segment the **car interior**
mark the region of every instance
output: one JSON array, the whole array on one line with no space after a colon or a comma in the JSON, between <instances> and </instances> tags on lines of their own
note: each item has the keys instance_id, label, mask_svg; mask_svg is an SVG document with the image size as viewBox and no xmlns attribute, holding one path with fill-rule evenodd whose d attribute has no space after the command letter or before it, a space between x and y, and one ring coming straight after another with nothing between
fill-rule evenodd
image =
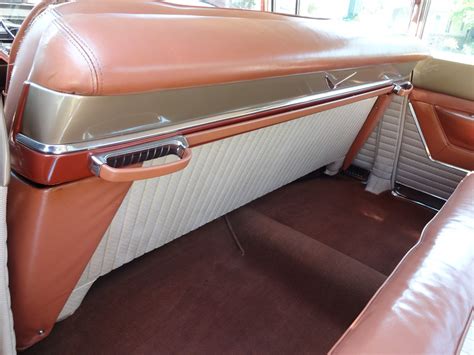
<instances>
[{"instance_id":1,"label":"car interior","mask_svg":"<svg viewBox=\"0 0 474 355\"><path fill-rule=\"evenodd\" d=\"M349 354L474 354L474 5L471 1L409 0L399 2L355 0L334 2L310 0L187 1L174 3L149 0L7 1L0 5L0 85L2 89L0 139L0 354ZM340 19L326 13L338 11L345 5Z\"/></svg>"}]
</instances>

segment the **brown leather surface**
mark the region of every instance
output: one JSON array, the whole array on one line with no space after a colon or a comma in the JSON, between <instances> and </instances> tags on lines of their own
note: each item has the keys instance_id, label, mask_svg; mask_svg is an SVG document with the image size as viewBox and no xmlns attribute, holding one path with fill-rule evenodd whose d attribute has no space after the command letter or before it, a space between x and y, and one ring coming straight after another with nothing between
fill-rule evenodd
<instances>
[{"instance_id":1,"label":"brown leather surface","mask_svg":"<svg viewBox=\"0 0 474 355\"><path fill-rule=\"evenodd\" d=\"M57 2L56 0L40 0L28 14L22 23L16 35L11 47L7 62L11 63L10 64L7 71L6 87L5 92L8 92L8 87L11 75L12 69L16 61L16 57L21 44L27 31L35 18L42 12L50 5Z\"/></svg>"},{"instance_id":2,"label":"brown leather surface","mask_svg":"<svg viewBox=\"0 0 474 355\"><path fill-rule=\"evenodd\" d=\"M9 268L11 299L18 349L29 347L49 334L61 310L111 221L129 188L130 183L108 183L96 177L52 188L36 188L13 176L9 188L7 208ZM40 330L44 331L43 335L38 334Z\"/></svg>"},{"instance_id":3,"label":"brown leather surface","mask_svg":"<svg viewBox=\"0 0 474 355\"><path fill-rule=\"evenodd\" d=\"M416 40L403 37L363 37L352 27L350 31L329 21L321 21L275 15L229 11L225 9L210 9L200 8L197 16L192 9L188 11L170 11L170 7L166 6L167 14L162 13L163 5L159 3L141 3L136 1L131 3L120 2L113 7L110 1L104 9L96 8L94 3L67 4L51 10L49 15L56 20L57 26L47 25L42 36L48 38L47 46L39 44L37 61L30 75L30 80L41 85L58 91L89 95L97 95L140 92L175 87L183 87L254 79L339 68L363 66L372 64L415 61L427 57L427 52L421 48ZM133 33L140 41L123 41L127 33ZM82 54L91 58L82 58L76 45L82 46ZM133 56L116 56L122 52L133 53ZM67 59L71 66L60 65ZM116 12L122 12L122 16L115 16ZM132 13L143 13L138 17ZM125 76L128 84L123 85ZM69 43L76 38L76 44ZM177 12L183 16L173 16Z\"/></svg>"},{"instance_id":4,"label":"brown leather surface","mask_svg":"<svg viewBox=\"0 0 474 355\"><path fill-rule=\"evenodd\" d=\"M436 113L445 134L449 142L454 145L474 152L474 120L471 114L444 108L439 106L435 106Z\"/></svg>"},{"instance_id":5,"label":"brown leather surface","mask_svg":"<svg viewBox=\"0 0 474 355\"><path fill-rule=\"evenodd\" d=\"M6 105L7 119L12 118L23 82L27 80L57 91L87 95L107 95L142 92L162 89L213 84L341 68L364 66L382 63L411 62L427 58L427 52L416 39L403 36L370 35L357 33L354 28L333 22L256 12L211 8L191 8L168 5L158 2L123 1L103 2L81 1L51 7L40 15L30 28L17 55ZM125 40L132 35L137 40Z\"/></svg>"},{"instance_id":6,"label":"brown leather surface","mask_svg":"<svg viewBox=\"0 0 474 355\"><path fill-rule=\"evenodd\" d=\"M375 103L367 118L362 127L351 146L344 160L343 164L342 169L345 170L350 166L355 157L358 153L370 135L390 104L393 98L393 94L386 94L379 97Z\"/></svg>"},{"instance_id":7,"label":"brown leather surface","mask_svg":"<svg viewBox=\"0 0 474 355\"><path fill-rule=\"evenodd\" d=\"M69 182L92 176L90 169L90 156L94 154L103 153L111 150L111 148L101 149L61 155L49 155L36 152L21 144L11 144L11 164L14 171L30 180L43 185L57 185L62 183ZM266 113L264 118L259 115L251 115L187 130L175 133L185 135L191 147L221 139L301 117L376 96L386 94L392 90L392 86L387 87L314 106L306 107L295 106L286 108L289 112L274 111ZM170 135L165 135L158 137L137 141L132 144L125 144L117 145L112 149L119 149L160 139L170 137Z\"/></svg>"},{"instance_id":8,"label":"brown leather surface","mask_svg":"<svg viewBox=\"0 0 474 355\"><path fill-rule=\"evenodd\" d=\"M438 161L442 162L469 170L474 170L474 121L470 117L474 112L474 102L467 100L453 98L446 95L434 93L416 89L413 93L410 98L426 143L432 158Z\"/></svg>"},{"instance_id":9,"label":"brown leather surface","mask_svg":"<svg viewBox=\"0 0 474 355\"><path fill-rule=\"evenodd\" d=\"M345 334L331 350L330 354L455 354L462 338L474 305L474 277L472 271L474 267L474 174L470 173L461 183L442 209L425 228L417 245L410 251Z\"/></svg>"},{"instance_id":10,"label":"brown leather surface","mask_svg":"<svg viewBox=\"0 0 474 355\"><path fill-rule=\"evenodd\" d=\"M410 100L414 101L418 101L438 106L445 108L473 114L474 112L474 101L469 100L455 97L426 90L415 87L410 95Z\"/></svg>"}]
</instances>

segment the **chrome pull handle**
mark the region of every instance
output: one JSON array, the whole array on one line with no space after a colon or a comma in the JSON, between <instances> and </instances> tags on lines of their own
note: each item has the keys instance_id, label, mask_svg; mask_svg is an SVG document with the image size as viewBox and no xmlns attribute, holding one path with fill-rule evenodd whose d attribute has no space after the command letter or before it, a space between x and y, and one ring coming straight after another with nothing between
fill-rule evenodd
<instances>
[{"instance_id":1,"label":"chrome pull handle","mask_svg":"<svg viewBox=\"0 0 474 355\"><path fill-rule=\"evenodd\" d=\"M183 169L189 164L192 154L187 141L183 136L179 136L160 141L148 143L91 156L91 171L97 176L105 180L113 182L119 182L132 181L153 178L170 174ZM180 158L179 160L171 163L149 167L128 167L145 161L167 156L174 155Z\"/></svg>"}]
</instances>

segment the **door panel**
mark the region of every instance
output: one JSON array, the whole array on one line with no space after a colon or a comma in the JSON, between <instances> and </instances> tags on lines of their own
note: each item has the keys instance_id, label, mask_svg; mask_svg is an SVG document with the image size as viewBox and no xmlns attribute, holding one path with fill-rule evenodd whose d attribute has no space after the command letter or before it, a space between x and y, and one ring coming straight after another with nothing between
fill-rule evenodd
<instances>
[{"instance_id":1,"label":"door panel","mask_svg":"<svg viewBox=\"0 0 474 355\"><path fill-rule=\"evenodd\" d=\"M411 98L411 102L416 116L415 118L423 135L424 141L432 159L467 170L474 170L474 119L471 118L474 109L470 112L458 111L436 105L430 97L428 92L425 96L432 102L425 102L416 100L417 97L416 92ZM460 107L470 109L472 102L469 101Z\"/></svg>"},{"instance_id":2,"label":"door panel","mask_svg":"<svg viewBox=\"0 0 474 355\"><path fill-rule=\"evenodd\" d=\"M450 143L461 148L470 150L474 145L474 120L472 115L464 112L445 109L441 107L435 106L437 115L443 129Z\"/></svg>"},{"instance_id":3,"label":"door panel","mask_svg":"<svg viewBox=\"0 0 474 355\"><path fill-rule=\"evenodd\" d=\"M448 199L458 184L466 174L465 172L434 161L430 159L427 153L417 126L410 110L407 110L404 120L400 147L395 174L395 183L410 187L414 189L440 198L444 200Z\"/></svg>"},{"instance_id":4,"label":"door panel","mask_svg":"<svg viewBox=\"0 0 474 355\"><path fill-rule=\"evenodd\" d=\"M458 63L437 59L431 59L421 63L415 70L414 77L415 89L409 97L414 110L415 120L419 127L430 156L434 160L467 170L474 170L474 66L462 63Z\"/></svg>"},{"instance_id":5,"label":"door panel","mask_svg":"<svg viewBox=\"0 0 474 355\"><path fill-rule=\"evenodd\" d=\"M459 182L466 174L465 169L472 168L474 160L472 155L474 134L473 129L474 122L471 115L474 111L474 105L473 101L431 91L424 89L416 88L412 93L410 100L413 106L423 106L427 109L428 115L421 115L416 112L420 124L416 124L415 119L409 107L404 107L405 103L400 99L396 98L389 107L379 125L374 131L354 161L355 165L372 171L376 176L391 180L391 189L398 183L443 199L449 198ZM441 143L428 139L431 147L422 140L421 132L426 139L430 130L435 132ZM437 143L440 147L441 157L437 154L437 150L433 148ZM458 152L460 156L452 155L452 150ZM442 147L450 147L443 154ZM420 129L423 122L425 131ZM460 169L459 165L465 165L464 169ZM446 160L445 164L441 163L441 159ZM467 68L463 64L459 68Z\"/></svg>"},{"instance_id":6,"label":"door panel","mask_svg":"<svg viewBox=\"0 0 474 355\"><path fill-rule=\"evenodd\" d=\"M442 93L451 97L465 99L470 101L474 101L474 65L466 63L456 62L435 58L430 58L418 63L414 70L413 77L413 84L418 88L424 89L427 91Z\"/></svg>"}]
</instances>

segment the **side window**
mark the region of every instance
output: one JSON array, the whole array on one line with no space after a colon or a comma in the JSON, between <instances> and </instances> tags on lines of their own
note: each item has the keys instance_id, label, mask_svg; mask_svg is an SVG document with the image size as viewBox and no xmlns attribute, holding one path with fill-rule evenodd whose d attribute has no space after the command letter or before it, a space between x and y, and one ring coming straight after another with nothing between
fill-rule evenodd
<instances>
[{"instance_id":1,"label":"side window","mask_svg":"<svg viewBox=\"0 0 474 355\"><path fill-rule=\"evenodd\" d=\"M208 4L215 7L237 8L240 9L255 10L264 11L264 3L260 0L203 0Z\"/></svg>"},{"instance_id":2,"label":"side window","mask_svg":"<svg viewBox=\"0 0 474 355\"><path fill-rule=\"evenodd\" d=\"M265 11L266 7L266 0L163 0L170 3L182 5L196 6L205 7L214 7L233 8L250 10Z\"/></svg>"},{"instance_id":3,"label":"side window","mask_svg":"<svg viewBox=\"0 0 474 355\"><path fill-rule=\"evenodd\" d=\"M271 4L273 11L278 13L294 15L297 11L297 0L274 0Z\"/></svg>"},{"instance_id":4,"label":"side window","mask_svg":"<svg viewBox=\"0 0 474 355\"><path fill-rule=\"evenodd\" d=\"M356 22L369 31L377 31L397 33L407 33L415 0L304 0L164 0L174 3L186 5L208 6L246 9L262 11L271 11L277 13L324 19L329 19L345 21Z\"/></svg>"},{"instance_id":5,"label":"side window","mask_svg":"<svg viewBox=\"0 0 474 355\"><path fill-rule=\"evenodd\" d=\"M389 0L334 0L330 1L326 0L301 0L299 15L312 17L336 19L353 22L356 22L371 31L386 31L400 33L407 33L413 4L413 0L399 0L395 1Z\"/></svg>"},{"instance_id":6,"label":"side window","mask_svg":"<svg viewBox=\"0 0 474 355\"><path fill-rule=\"evenodd\" d=\"M428 13L422 39L431 47L434 57L456 61L468 62L470 64L474 64L474 0L455 0L451 1L441 0L431 0L431 4Z\"/></svg>"}]
</instances>

